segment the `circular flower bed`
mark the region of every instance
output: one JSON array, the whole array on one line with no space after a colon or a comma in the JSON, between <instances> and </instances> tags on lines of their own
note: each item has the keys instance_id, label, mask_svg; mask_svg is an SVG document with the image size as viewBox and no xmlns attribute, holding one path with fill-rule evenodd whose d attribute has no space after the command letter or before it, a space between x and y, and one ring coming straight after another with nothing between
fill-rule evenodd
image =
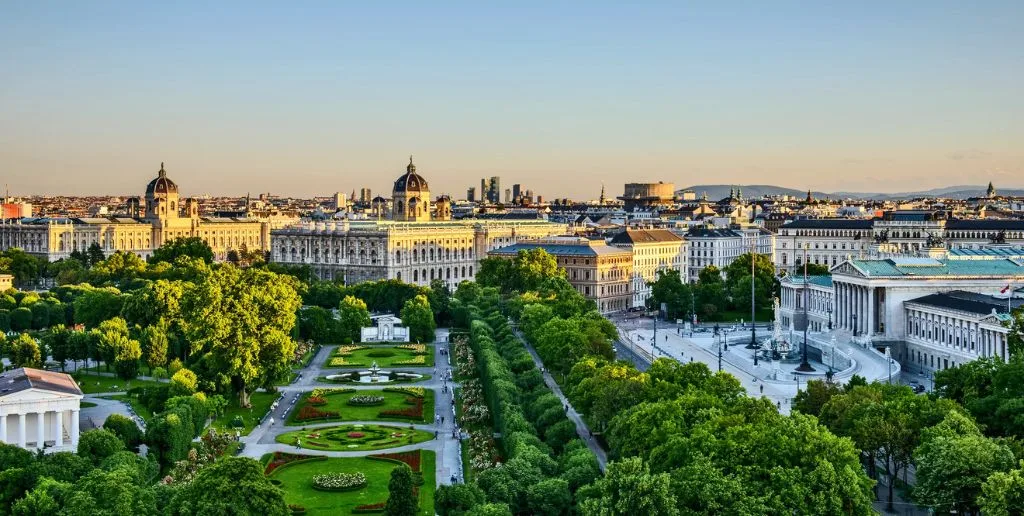
<instances>
[{"instance_id":1,"label":"circular flower bed","mask_svg":"<svg viewBox=\"0 0 1024 516\"><path fill-rule=\"evenodd\" d=\"M347 491L360 489L365 486L367 482L364 474L360 472L352 473L331 472L333 473L328 473L313 475L312 482L314 489L325 491Z\"/></svg>"},{"instance_id":2,"label":"circular flower bed","mask_svg":"<svg viewBox=\"0 0 1024 516\"><path fill-rule=\"evenodd\" d=\"M365 395L357 395L350 398L347 403L350 405L363 406L369 406L380 405L385 402L385 398L381 396Z\"/></svg>"},{"instance_id":3,"label":"circular flower bed","mask_svg":"<svg viewBox=\"0 0 1024 516\"><path fill-rule=\"evenodd\" d=\"M366 436L365 435L365 434L361 432L350 432L346 434L346 437L354 439L360 439Z\"/></svg>"}]
</instances>

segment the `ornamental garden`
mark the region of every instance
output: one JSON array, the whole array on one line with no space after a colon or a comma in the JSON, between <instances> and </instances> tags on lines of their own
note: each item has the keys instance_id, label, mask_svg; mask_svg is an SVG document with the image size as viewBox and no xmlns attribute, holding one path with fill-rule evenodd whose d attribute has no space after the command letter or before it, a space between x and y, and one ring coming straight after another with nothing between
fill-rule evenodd
<instances>
[{"instance_id":1,"label":"ornamental garden","mask_svg":"<svg viewBox=\"0 0 1024 516\"><path fill-rule=\"evenodd\" d=\"M339 346L325 365L330 368L343 368L370 367L374 362L380 367L430 367L434 365L432 349L424 344L413 344L406 343L395 345L372 345L364 344Z\"/></svg>"}]
</instances>

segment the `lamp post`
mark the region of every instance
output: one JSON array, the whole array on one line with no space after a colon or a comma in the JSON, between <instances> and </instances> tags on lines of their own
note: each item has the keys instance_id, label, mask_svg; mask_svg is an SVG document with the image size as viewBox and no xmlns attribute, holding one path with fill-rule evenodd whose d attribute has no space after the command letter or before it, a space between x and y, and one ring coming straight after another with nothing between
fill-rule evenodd
<instances>
[{"instance_id":1,"label":"lamp post","mask_svg":"<svg viewBox=\"0 0 1024 516\"><path fill-rule=\"evenodd\" d=\"M853 331L853 337L857 337L858 336L857 325L857 313L852 313L851 316Z\"/></svg>"},{"instance_id":2,"label":"lamp post","mask_svg":"<svg viewBox=\"0 0 1024 516\"><path fill-rule=\"evenodd\" d=\"M796 371L805 372L811 372L816 370L808 362L807 354L808 322L808 317L807 313L808 307L808 296L809 292L807 280L807 244L804 245L804 258L803 262L804 268L804 276L803 287L804 301L803 305L804 311L803 325L804 325L803 331L802 356L801 363L797 366Z\"/></svg>"},{"instance_id":3,"label":"lamp post","mask_svg":"<svg viewBox=\"0 0 1024 516\"><path fill-rule=\"evenodd\" d=\"M832 314L833 310L832 307L832 303L831 299L828 303L828 307L827 311L829 316L828 327L828 328L830 332L833 328Z\"/></svg>"}]
</instances>

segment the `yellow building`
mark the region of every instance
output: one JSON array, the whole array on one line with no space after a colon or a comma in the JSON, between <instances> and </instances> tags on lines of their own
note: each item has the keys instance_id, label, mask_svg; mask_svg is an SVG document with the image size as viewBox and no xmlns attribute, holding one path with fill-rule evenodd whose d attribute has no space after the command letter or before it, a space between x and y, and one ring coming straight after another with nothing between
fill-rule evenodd
<instances>
[{"instance_id":1,"label":"yellow building","mask_svg":"<svg viewBox=\"0 0 1024 516\"><path fill-rule=\"evenodd\" d=\"M224 260L229 250L254 249L269 250L269 224L244 218L200 217L198 201L190 198L181 203L178 186L170 179L162 164L157 177L148 183L142 203L139 199L129 199L130 217L55 218L26 218L4 221L0 226L0 249L20 248L29 253L54 261L69 257L73 251L85 251L94 243L98 244L106 256L118 251L131 252L145 259L164 243L177 238L200 237L212 248L216 259Z\"/></svg>"},{"instance_id":2,"label":"yellow building","mask_svg":"<svg viewBox=\"0 0 1024 516\"><path fill-rule=\"evenodd\" d=\"M632 308L644 307L652 292L652 284L657 281L659 272L670 270L678 270L682 281L686 282L687 257L687 243L683 238L666 229L628 229L613 236L610 241L611 245L631 252L633 257L632 290Z\"/></svg>"}]
</instances>

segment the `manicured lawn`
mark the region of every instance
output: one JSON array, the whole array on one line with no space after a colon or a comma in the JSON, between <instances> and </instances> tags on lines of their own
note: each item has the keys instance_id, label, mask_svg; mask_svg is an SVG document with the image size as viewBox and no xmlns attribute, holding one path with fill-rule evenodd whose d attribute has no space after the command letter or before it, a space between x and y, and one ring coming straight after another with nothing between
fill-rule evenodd
<instances>
[{"instance_id":1,"label":"manicured lawn","mask_svg":"<svg viewBox=\"0 0 1024 516\"><path fill-rule=\"evenodd\" d=\"M137 396L124 394L122 395L106 396L102 398L121 401L130 405L137 415L148 421L153 415L151 411L139 401Z\"/></svg>"},{"instance_id":2,"label":"manicured lawn","mask_svg":"<svg viewBox=\"0 0 1024 516\"><path fill-rule=\"evenodd\" d=\"M80 404L80 408L92 408L97 406L96 404L91 402L85 401L81 401Z\"/></svg>"},{"instance_id":3,"label":"manicured lawn","mask_svg":"<svg viewBox=\"0 0 1024 516\"><path fill-rule=\"evenodd\" d=\"M302 462L277 468L271 474L269 479L279 481L288 504L302 505L310 516L322 515L353 514L353 509L360 505L386 502L388 495L388 486L391 470L398 465L392 462L362 458L330 458L323 461ZM327 472L362 473L367 477L367 485L360 490L343 492L326 492L313 489L311 480L313 475ZM433 499L436 482L435 475L435 454L431 451L421 451L421 468L423 476L423 485L419 487L420 515L434 515Z\"/></svg>"},{"instance_id":4,"label":"manicured lawn","mask_svg":"<svg viewBox=\"0 0 1024 516\"><path fill-rule=\"evenodd\" d=\"M296 405L289 415L287 424L293 426L305 424L313 424L334 421L367 421L380 420L416 423L431 422L434 417L434 393L430 390L424 391L422 416L417 418L389 415L380 415L383 410L402 410L414 408L416 404L405 401L415 397L405 393L380 390L364 390L345 392L339 391L325 395L326 405L311 407L323 412L337 412L339 416L302 421L297 419L304 405L308 405L308 399L311 393L306 393ZM368 406L359 406L347 404L353 396L379 396L384 398L383 404Z\"/></svg>"},{"instance_id":5,"label":"manicured lawn","mask_svg":"<svg viewBox=\"0 0 1024 516\"><path fill-rule=\"evenodd\" d=\"M262 416L268 411L272 403L278 398L278 394L265 392L253 392L250 397L252 409L239 407L237 395L229 397L229 404L224 414L215 420L210 426L220 431L234 432L237 429L230 427L231 420L240 415L244 424L244 428L240 429L241 435L248 435Z\"/></svg>"},{"instance_id":6,"label":"manicured lawn","mask_svg":"<svg viewBox=\"0 0 1024 516\"><path fill-rule=\"evenodd\" d=\"M127 382L119 378L110 376L103 376L79 373L73 376L78 383L84 394L89 394L111 392L121 392L126 391L130 388L149 387L163 385L162 383L152 381L135 379Z\"/></svg>"},{"instance_id":7,"label":"manicured lawn","mask_svg":"<svg viewBox=\"0 0 1024 516\"><path fill-rule=\"evenodd\" d=\"M297 438L302 448L313 450L342 451L354 451L377 450L423 442L434 438L433 433L397 426L367 425L342 425L333 427L294 431L282 434L276 437L277 442L294 446Z\"/></svg>"},{"instance_id":8,"label":"manicured lawn","mask_svg":"<svg viewBox=\"0 0 1024 516\"><path fill-rule=\"evenodd\" d=\"M375 362L382 368L421 367L432 367L434 363L434 348L429 345L406 344L406 346L416 346L423 350L403 349L398 346L354 344L356 345L339 346L324 365L324 367L339 368L353 367L368 368Z\"/></svg>"}]
</instances>

